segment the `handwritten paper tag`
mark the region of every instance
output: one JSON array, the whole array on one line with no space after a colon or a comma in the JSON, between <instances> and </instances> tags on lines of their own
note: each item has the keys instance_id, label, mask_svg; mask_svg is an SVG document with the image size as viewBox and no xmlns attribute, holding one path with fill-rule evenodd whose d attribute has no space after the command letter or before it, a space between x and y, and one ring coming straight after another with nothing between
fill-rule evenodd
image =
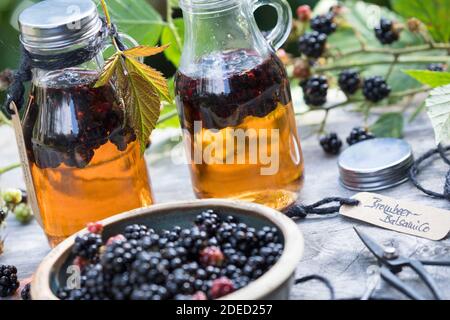
<instances>
[{"instance_id":1,"label":"handwritten paper tag","mask_svg":"<svg viewBox=\"0 0 450 320\"><path fill-rule=\"evenodd\" d=\"M343 206L340 211L342 215L359 220L388 229L433 240L441 240L450 232L450 211L421 205L412 202L399 200L373 193L368 193L364 192L356 194L353 198L361 201L360 205L355 207L347 206Z\"/></svg>"}]
</instances>

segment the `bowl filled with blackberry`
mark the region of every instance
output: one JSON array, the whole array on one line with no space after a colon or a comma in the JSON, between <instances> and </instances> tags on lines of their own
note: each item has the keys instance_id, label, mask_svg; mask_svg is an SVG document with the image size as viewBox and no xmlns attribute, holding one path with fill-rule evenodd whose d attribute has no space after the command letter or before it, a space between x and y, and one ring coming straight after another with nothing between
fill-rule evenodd
<instances>
[{"instance_id":1,"label":"bowl filled with blackberry","mask_svg":"<svg viewBox=\"0 0 450 320\"><path fill-rule=\"evenodd\" d=\"M303 253L303 237L296 224L278 211L256 204L230 200L211 199L157 205L124 213L99 222L91 223L83 230L64 241L49 254L37 270L31 288L31 298L38 300L154 300L269 299L287 299L293 282L294 273Z\"/></svg>"}]
</instances>

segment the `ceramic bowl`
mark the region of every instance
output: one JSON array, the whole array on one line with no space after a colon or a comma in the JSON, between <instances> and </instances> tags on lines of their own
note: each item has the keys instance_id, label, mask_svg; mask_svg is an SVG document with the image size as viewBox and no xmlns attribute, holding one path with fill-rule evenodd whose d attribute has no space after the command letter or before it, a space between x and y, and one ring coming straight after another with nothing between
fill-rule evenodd
<instances>
[{"instance_id":1,"label":"ceramic bowl","mask_svg":"<svg viewBox=\"0 0 450 320\"><path fill-rule=\"evenodd\" d=\"M184 227L192 226L195 216L202 211L208 209L213 209L222 215L232 215L237 217L240 221L257 228L267 225L277 227L284 242L284 251L278 262L262 276L245 287L223 298L224 299L242 299L246 300L269 299L287 299L294 280L294 273L303 253L304 243L302 235L297 225L290 219L277 211L261 205L237 201L223 200L200 200L194 201L160 204L146 208L138 209L111 217L103 221L105 239L117 234L122 233L126 225L139 223L147 225L155 230L168 229L176 225ZM33 278L31 293L33 300L57 300L56 293L61 284L65 284L73 271L70 267L73 260L71 251L76 235L73 235L55 248L42 262ZM87 233L86 229L77 234Z\"/></svg>"}]
</instances>

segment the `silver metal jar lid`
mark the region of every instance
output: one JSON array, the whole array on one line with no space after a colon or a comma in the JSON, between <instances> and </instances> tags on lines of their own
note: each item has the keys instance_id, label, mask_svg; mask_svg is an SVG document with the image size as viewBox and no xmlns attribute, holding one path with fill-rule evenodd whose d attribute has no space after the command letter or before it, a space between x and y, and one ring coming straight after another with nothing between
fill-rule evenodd
<instances>
[{"instance_id":1,"label":"silver metal jar lid","mask_svg":"<svg viewBox=\"0 0 450 320\"><path fill-rule=\"evenodd\" d=\"M34 5L24 10L19 17L19 25L21 33L21 41L25 48L30 52L43 55L70 48L74 46L81 45L88 39L95 35L101 30L102 24L95 3L90 0L45 0Z\"/></svg>"},{"instance_id":2,"label":"silver metal jar lid","mask_svg":"<svg viewBox=\"0 0 450 320\"><path fill-rule=\"evenodd\" d=\"M405 140L390 138L377 138L358 143L350 147L343 152L339 158L338 164L340 175L340 180L343 186L351 190L362 191L374 191L386 189L402 183L407 180L409 169L413 162L413 156L411 147Z\"/></svg>"}]
</instances>

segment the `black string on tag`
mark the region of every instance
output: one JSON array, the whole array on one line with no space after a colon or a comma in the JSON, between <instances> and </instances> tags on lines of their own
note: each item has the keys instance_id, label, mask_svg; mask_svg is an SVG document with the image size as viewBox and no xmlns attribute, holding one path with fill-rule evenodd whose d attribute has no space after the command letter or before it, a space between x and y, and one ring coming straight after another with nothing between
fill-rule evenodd
<instances>
[{"instance_id":1,"label":"black string on tag","mask_svg":"<svg viewBox=\"0 0 450 320\"><path fill-rule=\"evenodd\" d=\"M296 203L290 206L283 211L284 214L293 219L298 218L306 218L310 214L323 215L327 215L334 214L338 213L343 205L354 206L359 205L359 200L348 198L334 197L330 197L319 201L311 205L305 205L298 203ZM325 205L331 203L337 203L339 204L334 206L322 207Z\"/></svg>"},{"instance_id":2,"label":"black string on tag","mask_svg":"<svg viewBox=\"0 0 450 320\"><path fill-rule=\"evenodd\" d=\"M422 185L418 180L418 176L421 170L420 165L425 161L438 153L446 164L450 165L450 161L446 154L450 150L450 146L443 147L440 143L438 147L430 150L415 160L410 170L409 174L409 178L416 188L426 194L432 197L440 199L450 200L450 169L446 174L444 186L443 193L439 193L428 189L422 186Z\"/></svg>"}]
</instances>

